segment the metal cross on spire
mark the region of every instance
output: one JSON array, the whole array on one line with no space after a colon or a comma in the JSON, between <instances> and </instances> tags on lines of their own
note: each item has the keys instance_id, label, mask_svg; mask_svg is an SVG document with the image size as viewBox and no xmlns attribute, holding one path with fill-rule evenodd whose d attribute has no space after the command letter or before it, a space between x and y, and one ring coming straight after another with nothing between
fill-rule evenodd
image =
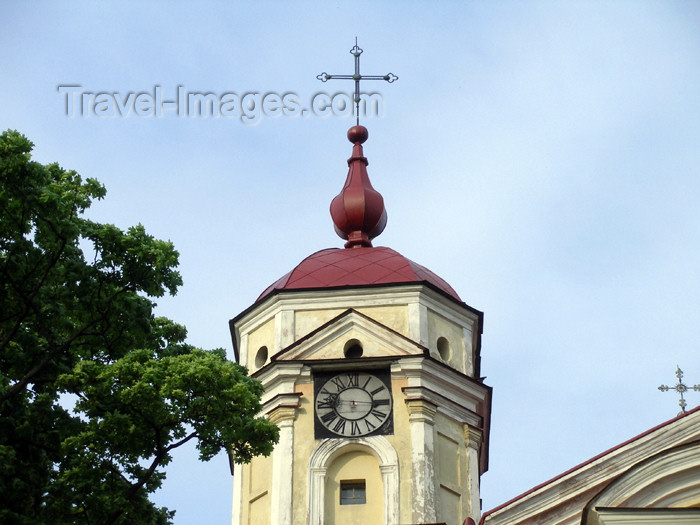
<instances>
[{"instance_id":1,"label":"metal cross on spire","mask_svg":"<svg viewBox=\"0 0 700 525\"><path fill-rule=\"evenodd\" d=\"M357 45L357 36L355 40L355 45L349 52L354 56L355 72L353 75L331 75L324 72L315 77L323 82L333 79L338 79L353 80L355 83L355 96L354 94L356 122L359 126L360 81L363 80L383 80L392 83L399 78L391 72L385 75L360 75L360 56L364 51Z\"/></svg>"},{"instance_id":2,"label":"metal cross on spire","mask_svg":"<svg viewBox=\"0 0 700 525\"><path fill-rule=\"evenodd\" d=\"M678 379L678 384L672 387L666 385L662 385L657 388L662 391L674 390L680 394L679 406L681 407L681 412L677 415L683 415L686 411L686 402L683 395L689 389L688 385L685 385L682 381L683 373L677 364L676 375ZM696 391L700 391L700 385L693 385L692 388Z\"/></svg>"}]
</instances>

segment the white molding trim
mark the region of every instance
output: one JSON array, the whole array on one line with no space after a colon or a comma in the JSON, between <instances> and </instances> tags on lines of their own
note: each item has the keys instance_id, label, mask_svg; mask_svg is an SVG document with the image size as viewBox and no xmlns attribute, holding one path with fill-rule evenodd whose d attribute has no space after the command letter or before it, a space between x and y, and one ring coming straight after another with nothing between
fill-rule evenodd
<instances>
[{"instance_id":1,"label":"white molding trim","mask_svg":"<svg viewBox=\"0 0 700 525\"><path fill-rule=\"evenodd\" d=\"M697 525L700 521L700 509L696 508L680 508L660 509L656 508L652 509L640 508L601 508L596 510L596 525L667 525L672 523L674 525Z\"/></svg>"},{"instance_id":2,"label":"white molding trim","mask_svg":"<svg viewBox=\"0 0 700 525\"><path fill-rule=\"evenodd\" d=\"M362 287L343 289L319 289L302 291L294 290L279 293L265 299L257 304L237 320L234 327L234 339L239 342L243 335L251 332L284 310L299 312L312 310L360 308L375 306L399 306L413 304L418 304L431 310L461 326L475 328L479 315L469 307L455 302L421 283L382 287Z\"/></svg>"},{"instance_id":3,"label":"white molding trim","mask_svg":"<svg viewBox=\"0 0 700 525\"><path fill-rule=\"evenodd\" d=\"M340 439L330 438L321 441L315 448L311 455L309 463L309 482L307 494L308 518L308 525L324 525L325 484L328 467L340 455L357 450L368 452L378 459L384 486L384 525L399 523L399 464L397 452L388 440L383 436L373 436L365 438Z\"/></svg>"},{"instance_id":4,"label":"white molding trim","mask_svg":"<svg viewBox=\"0 0 700 525\"><path fill-rule=\"evenodd\" d=\"M700 497L700 442L696 441L688 444L669 449L637 464L606 486L587 506L588 508L601 507L686 507L694 504Z\"/></svg>"},{"instance_id":5,"label":"white molding trim","mask_svg":"<svg viewBox=\"0 0 700 525\"><path fill-rule=\"evenodd\" d=\"M448 368L441 364L427 359L406 357L396 362L396 366L392 368L392 373L403 374L407 379L407 386L403 388L404 393L408 399L419 397L425 398L439 407L439 412L459 422L465 422L475 427L482 427L482 418L487 421L489 417L488 404L489 391L488 387L468 377L452 368Z\"/></svg>"},{"instance_id":6,"label":"white molding trim","mask_svg":"<svg viewBox=\"0 0 700 525\"><path fill-rule=\"evenodd\" d=\"M310 374L304 370L304 365L300 363L277 363L276 366L269 367L255 377L261 381L265 390L261 399L265 410L269 410L273 407L264 407L268 402L277 396L284 394L295 394L296 382L301 378Z\"/></svg>"},{"instance_id":7,"label":"white molding trim","mask_svg":"<svg viewBox=\"0 0 700 525\"><path fill-rule=\"evenodd\" d=\"M363 344L364 356L369 357L401 357L412 356L423 357L424 349L415 342L404 336L397 337L396 332L385 325L354 310L351 310L329 324L292 348L285 349L283 353L275 358L274 363L289 361L312 361L316 359L345 359L344 355L340 352L336 355L324 355L320 357L316 354L326 349L330 343L345 336L352 331L356 331Z\"/></svg>"},{"instance_id":8,"label":"white molding trim","mask_svg":"<svg viewBox=\"0 0 700 525\"><path fill-rule=\"evenodd\" d=\"M641 462L673 447L700 439L700 411L693 411L682 417L675 418L629 440L589 460L513 499L501 506L485 513L485 525L515 525L529 522L537 517L542 520L548 518L555 519L562 524L581 524L582 509L616 478Z\"/></svg>"}]
</instances>

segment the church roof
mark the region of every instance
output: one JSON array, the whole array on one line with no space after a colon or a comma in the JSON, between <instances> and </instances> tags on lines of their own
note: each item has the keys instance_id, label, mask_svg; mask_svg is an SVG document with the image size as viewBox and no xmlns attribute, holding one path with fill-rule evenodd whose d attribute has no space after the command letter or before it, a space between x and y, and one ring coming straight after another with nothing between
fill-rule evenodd
<instances>
[{"instance_id":1,"label":"church roof","mask_svg":"<svg viewBox=\"0 0 700 525\"><path fill-rule=\"evenodd\" d=\"M430 270L408 259L391 248L385 247L356 247L347 249L332 248L319 251L306 258L290 272L271 285L258 297L259 301L278 290L292 290L413 283L427 283L457 301L462 302L459 296L449 284Z\"/></svg>"},{"instance_id":2,"label":"church roof","mask_svg":"<svg viewBox=\"0 0 700 525\"><path fill-rule=\"evenodd\" d=\"M290 272L271 285L258 298L256 302L280 290L318 289L342 287L414 283L426 283L462 304L460 297L448 283L426 268L406 258L392 249L385 247L373 247L372 240L384 230L388 219L382 195L372 187L367 170L368 161L363 152L363 143L368 139L368 130L363 126L357 125L350 128L347 134L348 139L353 145L352 155L348 160L348 174L342 190L331 202L330 211L336 233L346 241L344 249L327 249L314 253L305 259Z\"/></svg>"},{"instance_id":3,"label":"church roof","mask_svg":"<svg viewBox=\"0 0 700 525\"><path fill-rule=\"evenodd\" d=\"M575 518L575 523L581 523L580 516L588 502L593 502L592 498L624 473L654 455L682 444L700 443L700 406L681 414L597 455L541 484L484 513L481 518L480 525L499 524L522 524L535 522L544 524L553 523L573 523L573 521L566 521L557 513L564 508ZM698 485L693 478L689 478L692 482L696 494ZM663 501L659 493L656 497L659 502ZM660 481L656 477L654 483ZM641 488L647 484L639 484Z\"/></svg>"}]
</instances>

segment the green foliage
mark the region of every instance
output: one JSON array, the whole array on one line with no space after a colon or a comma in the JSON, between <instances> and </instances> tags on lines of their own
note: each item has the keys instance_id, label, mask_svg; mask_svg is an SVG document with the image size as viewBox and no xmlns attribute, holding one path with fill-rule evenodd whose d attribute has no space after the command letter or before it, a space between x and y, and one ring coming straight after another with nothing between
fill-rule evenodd
<instances>
[{"instance_id":1,"label":"green foliage","mask_svg":"<svg viewBox=\"0 0 700 525\"><path fill-rule=\"evenodd\" d=\"M19 133L7 131L0 138L0 396L0 523L35 524L170 524L173 512L153 505L147 496L161 485L172 449L194 439L202 460L208 460L222 450L228 450L237 462L247 462L255 455L270 453L278 434L277 427L256 415L260 409L261 383L248 377L244 368L226 360L224 350L202 351L185 343L186 329L166 319L153 316L154 298L175 293L182 280L176 269L179 257L171 243L152 238L141 225L123 231L113 225L99 224L82 216L93 200L105 197L105 188L93 179L82 180L78 173L30 161L31 143Z\"/></svg>"}]
</instances>

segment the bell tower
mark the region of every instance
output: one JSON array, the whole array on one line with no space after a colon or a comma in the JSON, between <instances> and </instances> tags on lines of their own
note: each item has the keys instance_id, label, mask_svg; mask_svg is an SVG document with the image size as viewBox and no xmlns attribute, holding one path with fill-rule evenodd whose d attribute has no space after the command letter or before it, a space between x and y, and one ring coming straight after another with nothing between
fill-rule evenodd
<instances>
[{"instance_id":1,"label":"bell tower","mask_svg":"<svg viewBox=\"0 0 700 525\"><path fill-rule=\"evenodd\" d=\"M309 256L264 291L252 305L229 322L236 359L264 384L263 413L280 427L280 439L270 457L256 457L249 465L234 465L233 525L461 524L467 518L480 521L479 476L487 469L491 390L480 378L480 347L483 313L467 305L444 279L389 248L371 244L386 226L387 216L383 198L370 184L363 147L368 138L367 128L357 125L347 132L352 148L346 183L330 205L336 232L346 241L344 248L323 249Z\"/></svg>"}]
</instances>

